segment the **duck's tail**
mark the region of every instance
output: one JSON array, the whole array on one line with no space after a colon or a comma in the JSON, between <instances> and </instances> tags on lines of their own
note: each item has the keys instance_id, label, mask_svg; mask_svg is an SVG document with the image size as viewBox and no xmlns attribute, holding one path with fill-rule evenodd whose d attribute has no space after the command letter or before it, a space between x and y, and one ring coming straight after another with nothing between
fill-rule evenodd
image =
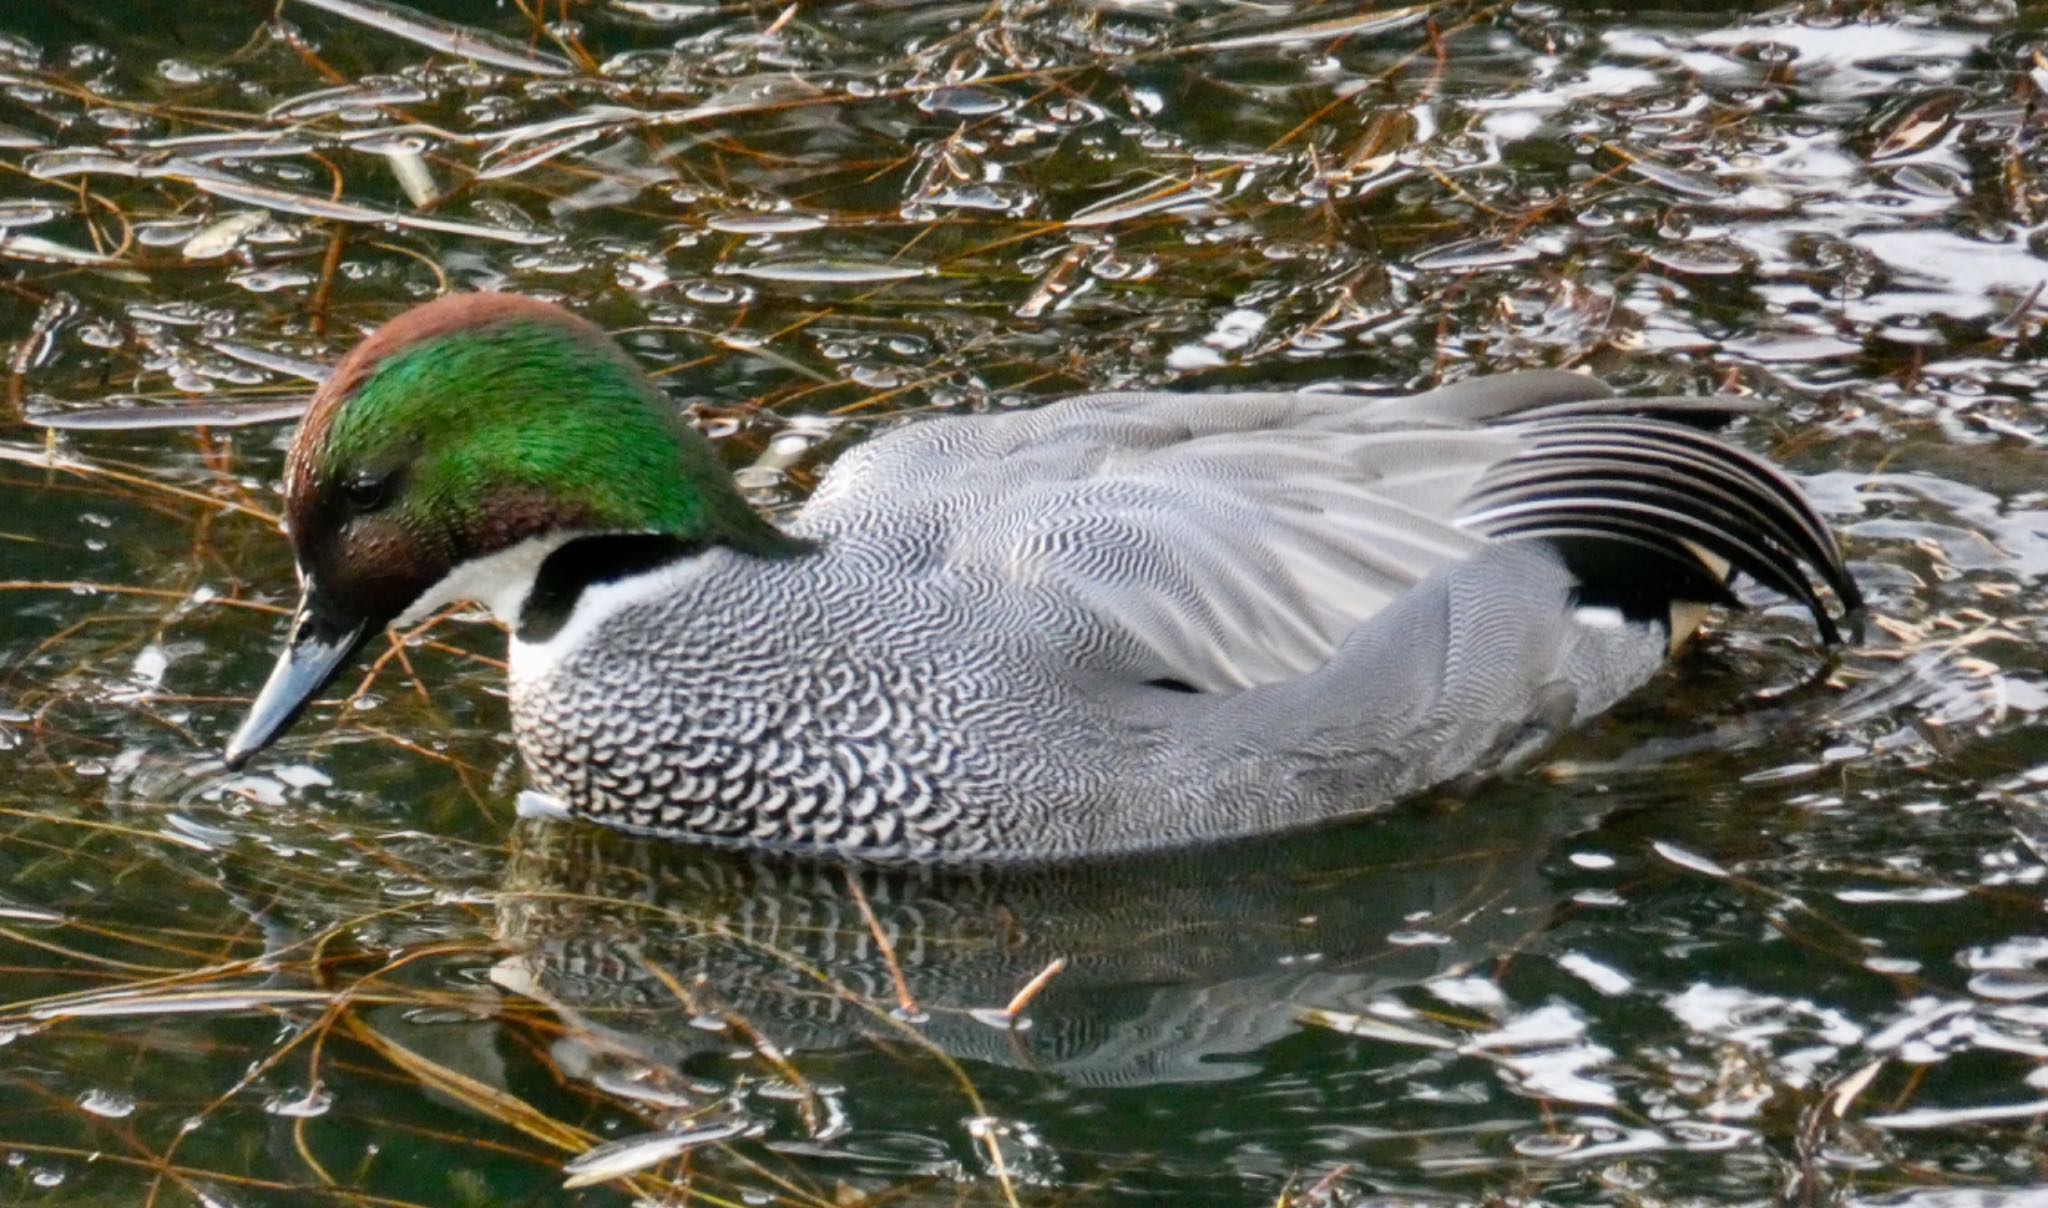
<instances>
[{"instance_id":1,"label":"duck's tail","mask_svg":"<svg viewBox=\"0 0 2048 1208\"><path fill-rule=\"evenodd\" d=\"M1680 605L1736 603L1726 586L1732 569L1804 605L1829 645L1860 634L1863 599L1829 530L1799 489L1771 464L1690 425L1716 422L1754 408L1738 399L1638 400L1600 399L1568 404L1513 417L1527 449L1490 469L1468 497L1459 523L1495 539L1542 540L1557 548L1580 583L1583 602L1619 608L1633 617L1659 617L1676 627ZM1821 596L1822 587L1835 597L1833 610Z\"/></svg>"}]
</instances>

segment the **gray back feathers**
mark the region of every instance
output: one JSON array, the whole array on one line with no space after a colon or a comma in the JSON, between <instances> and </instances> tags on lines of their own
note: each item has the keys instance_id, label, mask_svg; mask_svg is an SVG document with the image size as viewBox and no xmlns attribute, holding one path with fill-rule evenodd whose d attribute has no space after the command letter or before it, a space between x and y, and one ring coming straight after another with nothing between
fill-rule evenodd
<instances>
[{"instance_id":1,"label":"gray back feathers","mask_svg":"<svg viewBox=\"0 0 2048 1208\"><path fill-rule=\"evenodd\" d=\"M1483 538L1590 538L1635 547L1639 563L1680 562L1695 585L1703 570L1690 542L1809 606L1828 641L1836 629L1802 567L1814 567L1852 609L1858 603L1830 535L1788 482L1765 462L1693 429L1641 414L1725 415L1748 407L1735 400L1648 400L1621 414L1601 383L1574 374L1536 373L1487 378L1408 399L1377 401L1342 395L1129 393L1080 396L1033 412L906 425L847 454L797 521L798 532L828 540L899 528L906 516L935 517L945 531L921 559L931 572L994 577L1016 593L1055 596L1157 658L1128 670L1213 691L1276 682L1319 666L1351 631L1429 573L1475 552Z\"/></svg>"}]
</instances>

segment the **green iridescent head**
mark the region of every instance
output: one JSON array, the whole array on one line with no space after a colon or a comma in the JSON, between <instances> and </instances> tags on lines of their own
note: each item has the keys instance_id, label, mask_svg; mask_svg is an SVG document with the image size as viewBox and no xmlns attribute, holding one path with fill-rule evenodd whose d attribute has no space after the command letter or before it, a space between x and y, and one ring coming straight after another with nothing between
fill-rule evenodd
<instances>
[{"instance_id":1,"label":"green iridescent head","mask_svg":"<svg viewBox=\"0 0 2048 1208\"><path fill-rule=\"evenodd\" d=\"M599 328L551 304L511 295L471 294L445 297L399 315L354 349L320 388L294 439L286 465L286 515L304 592L289 644L250 715L229 745L229 763L236 766L277 735L371 635L425 604L440 603L462 570L510 550L543 550L573 535L632 534L669 538L689 548L721 544L764 555L786 551L790 543L744 501L710 447L636 363Z\"/></svg>"}]
</instances>

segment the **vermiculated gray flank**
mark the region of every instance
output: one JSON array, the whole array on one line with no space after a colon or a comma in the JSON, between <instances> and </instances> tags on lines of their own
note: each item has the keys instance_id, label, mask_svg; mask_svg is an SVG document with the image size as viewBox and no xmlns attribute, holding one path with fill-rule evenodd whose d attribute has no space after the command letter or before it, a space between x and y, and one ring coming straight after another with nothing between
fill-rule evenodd
<instances>
[{"instance_id":1,"label":"vermiculated gray flank","mask_svg":"<svg viewBox=\"0 0 2048 1208\"><path fill-rule=\"evenodd\" d=\"M580 814L697 840L909 857L1048 860L1214 840L1369 812L1429 786L1512 765L1645 682L1668 655L1675 603L1724 600L1725 564L1806 602L1827 639L1836 628L1809 575L1852 611L1860 602L1830 534L1795 488L1765 462L1690 427L1748 409L1732 399L1615 400L1594 380L1556 372L1484 379L1397 401L1315 394L1099 394L1020 413L913 421L850 451L785 529L815 545L799 557L761 557L714 545L635 577L590 587L552 641L514 644L512 704L518 743L536 787Z\"/></svg>"}]
</instances>

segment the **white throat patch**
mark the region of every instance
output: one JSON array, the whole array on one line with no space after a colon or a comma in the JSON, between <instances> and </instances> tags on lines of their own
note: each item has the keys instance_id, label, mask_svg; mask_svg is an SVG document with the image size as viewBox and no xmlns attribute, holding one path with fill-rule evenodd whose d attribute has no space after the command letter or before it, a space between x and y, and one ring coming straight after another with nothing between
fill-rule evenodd
<instances>
[{"instance_id":1,"label":"white throat patch","mask_svg":"<svg viewBox=\"0 0 2048 1208\"><path fill-rule=\"evenodd\" d=\"M515 626L541 566L548 556L582 533L556 532L527 539L495 553L460 563L410 605L394 622L396 626L415 625L446 604L475 600L488 606L498 620L509 627Z\"/></svg>"}]
</instances>

